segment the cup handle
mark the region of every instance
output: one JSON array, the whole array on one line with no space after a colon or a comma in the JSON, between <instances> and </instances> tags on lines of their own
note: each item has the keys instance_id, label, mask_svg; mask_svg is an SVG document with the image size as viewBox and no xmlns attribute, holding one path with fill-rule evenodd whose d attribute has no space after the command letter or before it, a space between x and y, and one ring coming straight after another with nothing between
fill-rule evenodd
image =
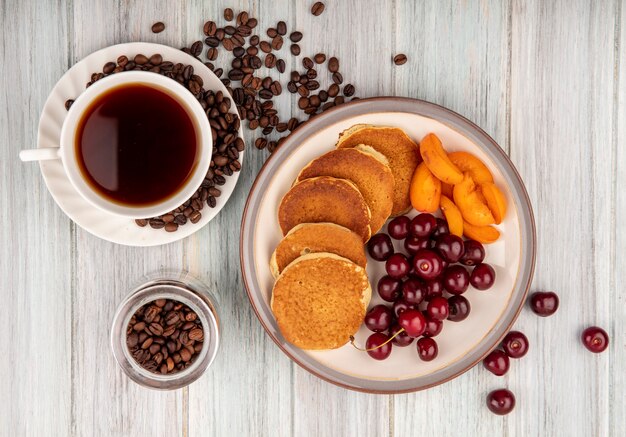
<instances>
[{"instance_id":1,"label":"cup handle","mask_svg":"<svg viewBox=\"0 0 626 437\"><path fill-rule=\"evenodd\" d=\"M24 162L59 159L60 157L60 147L44 147L46 148L30 149L20 151L19 156L20 160Z\"/></svg>"}]
</instances>

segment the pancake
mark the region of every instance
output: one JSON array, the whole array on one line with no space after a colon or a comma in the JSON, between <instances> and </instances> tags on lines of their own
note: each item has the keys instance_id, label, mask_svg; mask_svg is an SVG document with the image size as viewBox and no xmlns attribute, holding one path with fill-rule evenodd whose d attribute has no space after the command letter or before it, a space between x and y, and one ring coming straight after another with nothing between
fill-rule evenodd
<instances>
[{"instance_id":1,"label":"pancake","mask_svg":"<svg viewBox=\"0 0 626 437\"><path fill-rule=\"evenodd\" d=\"M409 195L410 181L417 166L421 161L419 148L415 142L409 138L403 130L395 127L376 126L363 124L358 124L342 132L336 145L337 149L353 148L361 144L369 145L388 159L390 168L394 177L394 198L392 215L398 215L407 211L411 206Z\"/></svg>"},{"instance_id":2,"label":"pancake","mask_svg":"<svg viewBox=\"0 0 626 437\"><path fill-rule=\"evenodd\" d=\"M370 223L370 211L363 197L354 184L344 179L323 176L304 180L294 185L284 196L279 206L278 213L279 224L284 236L297 225L304 223L311 223L328 222L337 224L347 228L359 235L365 243L371 236Z\"/></svg>"},{"instance_id":3,"label":"pancake","mask_svg":"<svg viewBox=\"0 0 626 437\"><path fill-rule=\"evenodd\" d=\"M356 185L370 209L371 215L370 226L372 235L380 230L390 215L393 208L394 178L389 167L371 154L366 153L355 148L333 150L311 161L298 175L296 182L315 177L324 176L347 179Z\"/></svg>"},{"instance_id":4,"label":"pancake","mask_svg":"<svg viewBox=\"0 0 626 437\"><path fill-rule=\"evenodd\" d=\"M350 337L358 331L363 321L371 296L371 289L365 270L345 258L329 253L316 253L300 257L287 266L274 285L271 301L271 307L284 338L297 347L308 350L334 349L342 346L348 342Z\"/></svg>"},{"instance_id":5,"label":"pancake","mask_svg":"<svg viewBox=\"0 0 626 437\"><path fill-rule=\"evenodd\" d=\"M270 261L270 268L275 278L293 261L299 257L310 253L329 252L348 259L361 267L366 268L366 259L364 247L361 237L348 229L332 223L306 223L295 226L281 241L276 248Z\"/></svg>"}]
</instances>

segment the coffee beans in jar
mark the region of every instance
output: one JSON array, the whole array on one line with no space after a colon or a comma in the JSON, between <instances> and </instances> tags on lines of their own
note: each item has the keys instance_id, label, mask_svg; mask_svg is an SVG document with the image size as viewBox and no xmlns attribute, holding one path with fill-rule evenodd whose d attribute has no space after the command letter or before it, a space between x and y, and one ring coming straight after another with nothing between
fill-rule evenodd
<instances>
[{"instance_id":1,"label":"coffee beans in jar","mask_svg":"<svg viewBox=\"0 0 626 437\"><path fill-rule=\"evenodd\" d=\"M175 373L185 369L191 365L202 349L204 338L204 330L197 314L185 304L171 299L158 299L144 305L132 315L126 331L126 340L128 349L133 359L145 369L154 373L166 374Z\"/></svg>"}]
</instances>

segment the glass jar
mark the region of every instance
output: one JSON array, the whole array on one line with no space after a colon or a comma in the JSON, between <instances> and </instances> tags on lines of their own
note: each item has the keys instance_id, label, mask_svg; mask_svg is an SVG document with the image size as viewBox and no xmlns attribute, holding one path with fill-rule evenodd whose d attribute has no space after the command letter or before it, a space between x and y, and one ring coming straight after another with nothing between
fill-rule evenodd
<instances>
[{"instance_id":1,"label":"glass jar","mask_svg":"<svg viewBox=\"0 0 626 437\"><path fill-rule=\"evenodd\" d=\"M145 387L161 390L168 390L177 389L188 385L200 377L216 357L220 339L220 327L216 301L206 285L186 272L175 272L163 270L142 278L142 283L133 289L119 306L116 312L111 329L111 346L116 360L120 367L132 380ZM131 318L140 307L158 299L168 299L178 301L186 305L196 313L202 325L204 333L203 346L198 355L189 367L177 372L163 375L151 372L143 367L133 358L127 345L127 328Z\"/></svg>"}]
</instances>

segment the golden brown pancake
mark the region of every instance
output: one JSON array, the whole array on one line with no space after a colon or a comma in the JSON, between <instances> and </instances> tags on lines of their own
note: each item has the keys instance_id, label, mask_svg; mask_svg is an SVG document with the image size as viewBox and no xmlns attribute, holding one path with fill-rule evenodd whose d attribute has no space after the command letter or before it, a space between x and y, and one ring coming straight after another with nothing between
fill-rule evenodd
<instances>
[{"instance_id":1,"label":"golden brown pancake","mask_svg":"<svg viewBox=\"0 0 626 437\"><path fill-rule=\"evenodd\" d=\"M310 253L329 252L348 259L361 267L365 268L367 263L363 242L360 236L346 228L332 223L305 223L296 226L284 237L276 248L270 261L270 266L272 273L275 278L292 262L299 257Z\"/></svg>"},{"instance_id":2,"label":"golden brown pancake","mask_svg":"<svg viewBox=\"0 0 626 437\"><path fill-rule=\"evenodd\" d=\"M391 213L393 205L394 179L389 167L370 154L361 151L355 148L333 150L315 159L304 168L297 177L296 182L319 176L328 176L350 180L356 185L366 202L371 212L370 226L372 234L381 229Z\"/></svg>"},{"instance_id":3,"label":"golden brown pancake","mask_svg":"<svg viewBox=\"0 0 626 437\"><path fill-rule=\"evenodd\" d=\"M309 223L330 222L346 227L360 236L363 242L367 241L371 236L370 223L370 211L363 197L356 186L348 180L325 176L304 180L294 185L284 196L279 206L278 213L279 224L284 236L298 224Z\"/></svg>"},{"instance_id":4,"label":"golden brown pancake","mask_svg":"<svg viewBox=\"0 0 626 437\"><path fill-rule=\"evenodd\" d=\"M365 270L347 259L328 253L316 253L300 257L286 267L275 283L272 294L271 307L284 338L295 346L308 350L333 349L340 347L348 342L351 335L355 334L361 325L371 296L371 289Z\"/></svg>"},{"instance_id":5,"label":"golden brown pancake","mask_svg":"<svg viewBox=\"0 0 626 437\"><path fill-rule=\"evenodd\" d=\"M411 206L409 195L410 182L414 172L421 160L417 144L407 136L403 130L395 127L377 126L362 124L358 124L342 132L336 145L338 149L355 147L361 144L369 145L382 154L388 159L390 168L394 177L394 199L392 215L398 215L408 210Z\"/></svg>"}]
</instances>

